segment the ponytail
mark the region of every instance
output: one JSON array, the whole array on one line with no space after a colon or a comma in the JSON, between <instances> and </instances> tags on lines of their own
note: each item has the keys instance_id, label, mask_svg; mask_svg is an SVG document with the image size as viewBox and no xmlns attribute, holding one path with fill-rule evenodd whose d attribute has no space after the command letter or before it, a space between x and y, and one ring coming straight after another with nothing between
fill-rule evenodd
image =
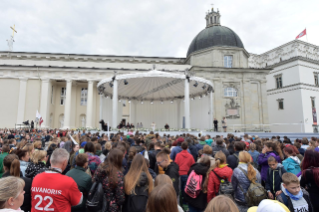
<instances>
[{"instance_id":1,"label":"ponytail","mask_svg":"<svg viewBox=\"0 0 319 212\"><path fill-rule=\"evenodd\" d=\"M220 165L225 163L226 162L226 158L225 154L221 151L220 151L216 153L214 159L215 157L215 164L211 166L211 167L208 171L206 175L206 178L203 185L203 193L207 193L207 189L208 183L209 174L212 173L210 172L216 168L219 168Z\"/></svg>"},{"instance_id":2,"label":"ponytail","mask_svg":"<svg viewBox=\"0 0 319 212\"><path fill-rule=\"evenodd\" d=\"M11 176L20 177L20 163L18 159L14 159L11 164L10 169L10 174Z\"/></svg>"},{"instance_id":3,"label":"ponytail","mask_svg":"<svg viewBox=\"0 0 319 212\"><path fill-rule=\"evenodd\" d=\"M256 174L257 174L255 169L251 164L251 156L248 152L244 151L242 151L241 153L240 151L238 158L239 156L239 161L245 163L247 163L247 176L249 180L253 183L255 183L256 179Z\"/></svg>"}]
</instances>

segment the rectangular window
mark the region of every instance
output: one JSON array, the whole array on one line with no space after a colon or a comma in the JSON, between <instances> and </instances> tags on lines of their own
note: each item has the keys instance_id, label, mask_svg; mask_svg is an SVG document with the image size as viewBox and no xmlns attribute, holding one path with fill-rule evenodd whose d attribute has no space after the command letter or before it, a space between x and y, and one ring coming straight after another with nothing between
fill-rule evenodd
<instances>
[{"instance_id":1,"label":"rectangular window","mask_svg":"<svg viewBox=\"0 0 319 212\"><path fill-rule=\"evenodd\" d=\"M224 56L224 67L227 68L232 68L232 56Z\"/></svg>"},{"instance_id":2,"label":"rectangular window","mask_svg":"<svg viewBox=\"0 0 319 212\"><path fill-rule=\"evenodd\" d=\"M319 86L318 75L319 74L315 74L314 77L315 86Z\"/></svg>"},{"instance_id":3,"label":"rectangular window","mask_svg":"<svg viewBox=\"0 0 319 212\"><path fill-rule=\"evenodd\" d=\"M214 23L217 23L217 18L218 17L214 16Z\"/></svg>"},{"instance_id":4,"label":"rectangular window","mask_svg":"<svg viewBox=\"0 0 319 212\"><path fill-rule=\"evenodd\" d=\"M53 104L53 85L51 88L51 104Z\"/></svg>"},{"instance_id":5,"label":"rectangular window","mask_svg":"<svg viewBox=\"0 0 319 212\"><path fill-rule=\"evenodd\" d=\"M82 106L86 106L87 104L87 88L82 88L81 91L81 99L80 97L81 100L80 105Z\"/></svg>"},{"instance_id":6,"label":"rectangular window","mask_svg":"<svg viewBox=\"0 0 319 212\"><path fill-rule=\"evenodd\" d=\"M64 87L62 87L61 90L60 105L65 105L66 92L66 88Z\"/></svg>"},{"instance_id":7,"label":"rectangular window","mask_svg":"<svg viewBox=\"0 0 319 212\"><path fill-rule=\"evenodd\" d=\"M276 79L276 85L277 89L280 88L282 88L282 76L277 76Z\"/></svg>"},{"instance_id":8,"label":"rectangular window","mask_svg":"<svg viewBox=\"0 0 319 212\"><path fill-rule=\"evenodd\" d=\"M278 106L279 110L283 110L284 109L284 105L283 100L278 100Z\"/></svg>"}]
</instances>

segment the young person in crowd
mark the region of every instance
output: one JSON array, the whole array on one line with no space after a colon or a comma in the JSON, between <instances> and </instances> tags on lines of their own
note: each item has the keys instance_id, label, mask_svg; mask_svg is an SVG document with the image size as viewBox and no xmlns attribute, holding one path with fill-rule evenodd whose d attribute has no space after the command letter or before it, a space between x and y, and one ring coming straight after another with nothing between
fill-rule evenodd
<instances>
[{"instance_id":1,"label":"young person in crowd","mask_svg":"<svg viewBox=\"0 0 319 212\"><path fill-rule=\"evenodd\" d=\"M145 211L147 201L149 195L153 189L153 179L149 172L146 164L145 159L142 154L138 154L134 156L131 166L129 170L124 179L125 198L125 202L123 208L123 212L136 212Z\"/></svg>"},{"instance_id":2,"label":"young person in crowd","mask_svg":"<svg viewBox=\"0 0 319 212\"><path fill-rule=\"evenodd\" d=\"M75 160L76 160L76 167L73 169L67 172L66 176L68 176L72 178L76 183L78 187L78 189L82 192L83 196L83 200L81 204L77 206L73 206L71 209L72 212L86 212L86 204L87 196L91 188L92 184L92 178L85 172L88 166L88 158L87 154L83 153L82 154L78 154Z\"/></svg>"},{"instance_id":3,"label":"young person in crowd","mask_svg":"<svg viewBox=\"0 0 319 212\"><path fill-rule=\"evenodd\" d=\"M24 177L25 175L25 171L27 168L29 164L29 162L30 156L28 151L26 150L21 150L19 149L16 153L16 154L19 158L20 162L20 169L23 175Z\"/></svg>"},{"instance_id":4,"label":"young person in crowd","mask_svg":"<svg viewBox=\"0 0 319 212\"><path fill-rule=\"evenodd\" d=\"M234 170L238 165L239 161L239 153L244 150L246 146L244 142L240 142L236 141L234 144L234 150L235 152L231 155L228 156L227 159L228 166Z\"/></svg>"},{"instance_id":5,"label":"young person in crowd","mask_svg":"<svg viewBox=\"0 0 319 212\"><path fill-rule=\"evenodd\" d=\"M208 145L204 145L203 150L202 148L202 153L201 157L205 156L209 157L211 165L212 167L215 163L215 159L216 158L212 157L213 152L213 148L212 147ZM197 162L199 162L201 158L199 158Z\"/></svg>"},{"instance_id":6,"label":"young person in crowd","mask_svg":"<svg viewBox=\"0 0 319 212\"><path fill-rule=\"evenodd\" d=\"M175 162L179 167L179 174L181 182L181 187L182 200L184 197L185 193L184 191L188 176L188 173L190 168L195 162L193 156L187 151L188 147L188 143L187 142L183 142L181 145L182 151L176 155ZM185 203L185 202L183 199L183 203Z\"/></svg>"},{"instance_id":7,"label":"young person in crowd","mask_svg":"<svg viewBox=\"0 0 319 212\"><path fill-rule=\"evenodd\" d=\"M0 212L8 212L21 211L20 208L23 204L24 200L24 189L23 189L25 185L24 181L20 178L14 177L7 177L0 179Z\"/></svg>"},{"instance_id":8,"label":"young person in crowd","mask_svg":"<svg viewBox=\"0 0 319 212\"><path fill-rule=\"evenodd\" d=\"M93 176L97 168L101 163L100 158L96 155L95 154L95 147L93 143L92 142L88 142L85 146L84 148L84 152L87 154L88 158L88 167L89 167L92 174L92 176Z\"/></svg>"},{"instance_id":9,"label":"young person in crowd","mask_svg":"<svg viewBox=\"0 0 319 212\"><path fill-rule=\"evenodd\" d=\"M216 142L212 143L214 144L213 147L213 154L214 156L217 152L221 151L225 154L226 158L229 156L229 152L226 148L225 144L222 138L218 138L217 137Z\"/></svg>"},{"instance_id":10,"label":"young person in crowd","mask_svg":"<svg viewBox=\"0 0 319 212\"><path fill-rule=\"evenodd\" d=\"M226 196L222 195L216 197L211 201L210 201L205 211L206 212L239 212L238 208L236 205L233 200Z\"/></svg>"},{"instance_id":11,"label":"young person in crowd","mask_svg":"<svg viewBox=\"0 0 319 212\"><path fill-rule=\"evenodd\" d=\"M206 191L204 194L203 188L199 193L196 198L192 197L190 197L186 192L184 198L187 203L189 208L189 212L200 212L204 210L205 210L207 203L207 195ZM188 172L188 177L193 172L198 175L203 177L202 178L202 183L200 186L202 189L204 186L204 184L208 170L210 166L210 160L208 156L204 155L199 160L199 161L191 166L189 171Z\"/></svg>"},{"instance_id":12,"label":"young person in crowd","mask_svg":"<svg viewBox=\"0 0 319 212\"><path fill-rule=\"evenodd\" d=\"M286 146L283 150L283 151L287 158L282 162L283 165L286 171L292 173L296 175L301 171L300 166L300 161L298 157L297 157L295 152L292 146Z\"/></svg>"},{"instance_id":13,"label":"young person in crowd","mask_svg":"<svg viewBox=\"0 0 319 212\"><path fill-rule=\"evenodd\" d=\"M302 164L302 174L300 182L300 185L307 190L310 196L310 199L313 206L313 210L315 211L319 211L319 159L319 153L316 151L310 150L306 150Z\"/></svg>"},{"instance_id":14,"label":"young person in crowd","mask_svg":"<svg viewBox=\"0 0 319 212\"><path fill-rule=\"evenodd\" d=\"M251 156L253 160L253 163L255 167L258 166L258 157L260 153L256 150L256 144L254 143L250 143L249 146L249 150L248 152Z\"/></svg>"},{"instance_id":15,"label":"young person in crowd","mask_svg":"<svg viewBox=\"0 0 319 212\"><path fill-rule=\"evenodd\" d=\"M176 192L176 195L179 196L179 183L180 179L179 170L179 166L169 158L170 151L166 148L163 149L163 150L156 155L157 165L161 167L166 175L168 175L171 179L173 183L174 188ZM158 167L155 167L155 171L158 175Z\"/></svg>"},{"instance_id":16,"label":"young person in crowd","mask_svg":"<svg viewBox=\"0 0 319 212\"><path fill-rule=\"evenodd\" d=\"M261 177L259 171L252 166L251 163L251 157L249 153L244 151L239 153L239 161L238 167L234 169L233 174L231 180L233 186L234 192L234 199L236 203L240 206L241 206L245 207L247 203L245 199L245 194L247 191L251 183L258 182L256 183L261 183Z\"/></svg>"},{"instance_id":17,"label":"young person in crowd","mask_svg":"<svg viewBox=\"0 0 319 212\"><path fill-rule=\"evenodd\" d=\"M38 174L40 170L45 168L46 167L47 157L47 152L44 150L36 150L33 154L32 158L32 162L30 162L30 163L25 171L25 176L32 179Z\"/></svg>"},{"instance_id":18,"label":"young person in crowd","mask_svg":"<svg viewBox=\"0 0 319 212\"><path fill-rule=\"evenodd\" d=\"M0 155L0 178L1 178L4 172L3 165L3 159L9 154L10 150L10 149L9 145L6 144L2 146L2 151Z\"/></svg>"},{"instance_id":19,"label":"young person in crowd","mask_svg":"<svg viewBox=\"0 0 319 212\"><path fill-rule=\"evenodd\" d=\"M302 137L301 144L302 142L301 148L302 148L306 151L309 146L309 142L307 138L305 136L303 139Z\"/></svg>"},{"instance_id":20,"label":"young person in crowd","mask_svg":"<svg viewBox=\"0 0 319 212\"><path fill-rule=\"evenodd\" d=\"M264 185L267 180L268 172L269 165L268 164L268 158L271 156L275 158L277 162L281 163L281 159L278 153L278 147L275 142L269 141L264 144L264 148L262 149L262 153L259 154L258 159L258 163L261 167L261 178L263 182Z\"/></svg>"},{"instance_id":21,"label":"young person in crowd","mask_svg":"<svg viewBox=\"0 0 319 212\"><path fill-rule=\"evenodd\" d=\"M270 199L274 199L279 195L280 195L282 191L281 192L282 175L287 172L286 171L281 163L278 163L276 159L274 157L270 156L269 158L268 156L268 163L269 167L267 175L267 180L265 184L265 188Z\"/></svg>"},{"instance_id":22,"label":"young person in crowd","mask_svg":"<svg viewBox=\"0 0 319 212\"><path fill-rule=\"evenodd\" d=\"M146 208L146 212L165 212L181 212L178 208L177 200L176 195L174 188L172 185L173 184L165 183L164 184L156 186L151 193L148 200Z\"/></svg>"},{"instance_id":23,"label":"young person in crowd","mask_svg":"<svg viewBox=\"0 0 319 212\"><path fill-rule=\"evenodd\" d=\"M211 166L207 173L207 177L205 181L203 189L206 193L207 190L207 202L208 202L216 196L217 196L219 189L220 183L220 178L223 179L227 179L230 183L233 172L233 170L229 167L227 166L226 162L226 158L225 154L221 151L220 151L215 154L215 165Z\"/></svg>"},{"instance_id":24,"label":"young person in crowd","mask_svg":"<svg viewBox=\"0 0 319 212\"><path fill-rule=\"evenodd\" d=\"M10 176L19 177L23 179L25 184L24 189L25 193L24 194L24 199L23 204L21 207L22 210L26 211L30 211L31 209L31 187L32 181L30 178L24 177L23 177L21 172L20 169L20 164L18 158L18 156L14 154L8 154L4 159L3 163L5 171L5 172L2 177L8 177Z\"/></svg>"},{"instance_id":25,"label":"young person in crowd","mask_svg":"<svg viewBox=\"0 0 319 212\"><path fill-rule=\"evenodd\" d=\"M95 173L93 180L96 181L102 181L103 188L106 198L109 210L113 212L121 212L121 207L124 203L125 199L124 182L124 176L122 171L122 167L123 153L120 149L115 148L110 151L105 161L101 163Z\"/></svg>"},{"instance_id":26,"label":"young person in crowd","mask_svg":"<svg viewBox=\"0 0 319 212\"><path fill-rule=\"evenodd\" d=\"M300 184L298 178L293 174L288 172L284 174L283 173L282 180L283 181L282 188L282 193L278 196L277 197L278 201L279 201L288 207L288 209L292 212L302 211L311 212L315 212L313 209L308 192L304 189L300 187Z\"/></svg>"}]
</instances>

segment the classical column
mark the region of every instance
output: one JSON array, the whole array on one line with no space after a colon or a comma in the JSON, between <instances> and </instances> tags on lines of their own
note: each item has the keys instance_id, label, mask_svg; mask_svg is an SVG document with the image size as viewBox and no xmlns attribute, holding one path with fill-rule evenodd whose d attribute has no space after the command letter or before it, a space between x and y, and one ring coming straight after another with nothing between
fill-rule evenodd
<instances>
[{"instance_id":1,"label":"classical column","mask_svg":"<svg viewBox=\"0 0 319 212\"><path fill-rule=\"evenodd\" d=\"M86 121L86 127L89 128L93 128L93 87L94 81L91 80L89 81L88 82L87 104Z\"/></svg>"},{"instance_id":2,"label":"classical column","mask_svg":"<svg viewBox=\"0 0 319 212\"><path fill-rule=\"evenodd\" d=\"M103 119L103 94L100 94L100 108L99 121Z\"/></svg>"},{"instance_id":3,"label":"classical column","mask_svg":"<svg viewBox=\"0 0 319 212\"><path fill-rule=\"evenodd\" d=\"M210 116L210 122L209 120L210 125L210 129L214 129L213 122L213 120L214 116L213 118L214 109L213 100L214 102L213 97L214 99L213 93L213 89L210 93L210 114L209 118Z\"/></svg>"},{"instance_id":4,"label":"classical column","mask_svg":"<svg viewBox=\"0 0 319 212\"><path fill-rule=\"evenodd\" d=\"M70 130L71 116L71 106L72 90L72 80L68 79L67 81L66 79L66 95L65 104L64 117L64 121L63 128L65 129L69 128Z\"/></svg>"},{"instance_id":5,"label":"classical column","mask_svg":"<svg viewBox=\"0 0 319 212\"><path fill-rule=\"evenodd\" d=\"M181 100L177 100L177 105L176 103L177 107L177 123L176 128L178 128L176 129L181 128L180 126L181 118L181 111L180 110Z\"/></svg>"},{"instance_id":6,"label":"classical column","mask_svg":"<svg viewBox=\"0 0 319 212\"><path fill-rule=\"evenodd\" d=\"M113 115L112 120L112 127L113 129L117 129L117 123L118 125L117 121L118 111L118 83L116 79L115 79L113 83L113 91L112 106L113 110L112 113L113 111L112 117Z\"/></svg>"},{"instance_id":7,"label":"classical column","mask_svg":"<svg viewBox=\"0 0 319 212\"><path fill-rule=\"evenodd\" d=\"M27 85L27 78L20 78L19 95L18 107L17 116L17 124L22 124L23 121L26 121L24 120L25 106L26 95Z\"/></svg>"},{"instance_id":8,"label":"classical column","mask_svg":"<svg viewBox=\"0 0 319 212\"><path fill-rule=\"evenodd\" d=\"M185 127L186 129L190 129L191 128L190 121L190 106L189 89L189 84L188 79L185 79L185 92L184 90L185 96L185 101L184 105L185 109L184 113L185 115Z\"/></svg>"},{"instance_id":9,"label":"classical column","mask_svg":"<svg viewBox=\"0 0 319 212\"><path fill-rule=\"evenodd\" d=\"M42 125L40 126L43 128L47 128L49 125L49 100L51 96L50 93L50 79L42 79L41 88L41 96L40 105L40 109L39 113L41 114L43 121Z\"/></svg>"}]
</instances>

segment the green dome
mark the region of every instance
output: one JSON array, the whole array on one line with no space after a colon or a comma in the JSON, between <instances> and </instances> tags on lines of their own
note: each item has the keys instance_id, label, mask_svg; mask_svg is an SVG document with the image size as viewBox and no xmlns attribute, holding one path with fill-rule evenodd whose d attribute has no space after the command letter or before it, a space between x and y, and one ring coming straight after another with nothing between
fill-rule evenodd
<instances>
[{"instance_id":1,"label":"green dome","mask_svg":"<svg viewBox=\"0 0 319 212\"><path fill-rule=\"evenodd\" d=\"M187 53L187 57L194 52L215 46L226 46L244 48L244 46L241 40L237 34L229 28L222 26L215 26L211 27L208 27L203 30L195 37L190 45Z\"/></svg>"}]
</instances>

